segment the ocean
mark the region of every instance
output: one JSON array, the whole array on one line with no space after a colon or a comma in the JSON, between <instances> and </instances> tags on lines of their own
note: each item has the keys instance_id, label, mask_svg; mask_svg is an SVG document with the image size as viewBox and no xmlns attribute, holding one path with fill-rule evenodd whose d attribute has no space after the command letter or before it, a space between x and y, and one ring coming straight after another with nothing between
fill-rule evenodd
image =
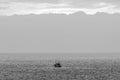
<instances>
[{"instance_id":1,"label":"ocean","mask_svg":"<svg viewBox=\"0 0 120 80\"><path fill-rule=\"evenodd\" d=\"M0 64L0 80L119 80L120 78L120 61L119 59L115 59L109 58L110 59L100 58L87 58L71 59L70 58L65 60L66 59L57 59L53 58L45 59L31 59L29 58L25 59L25 58L23 59L21 55L21 58L13 57L13 59L8 58L4 59L1 59ZM53 65L57 63L60 63L61 67L56 67Z\"/></svg>"}]
</instances>

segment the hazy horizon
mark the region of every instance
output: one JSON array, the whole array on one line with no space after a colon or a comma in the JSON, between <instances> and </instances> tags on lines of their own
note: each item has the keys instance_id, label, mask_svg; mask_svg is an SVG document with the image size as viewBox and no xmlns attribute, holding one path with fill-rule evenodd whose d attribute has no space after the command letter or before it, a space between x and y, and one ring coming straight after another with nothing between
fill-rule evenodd
<instances>
[{"instance_id":1,"label":"hazy horizon","mask_svg":"<svg viewBox=\"0 0 120 80\"><path fill-rule=\"evenodd\" d=\"M4 60L2 61L7 60L21 60L19 61L24 60L22 61L27 60L39 60L37 61L42 60L83 60L81 59L85 60L83 59L89 59L87 60L91 59L95 60L93 59L101 59L105 60L109 59L112 60L117 59L115 60L119 59L118 60L120 59L119 55L120 57L120 53L3 53L1 54L0 55L0 59L1 61Z\"/></svg>"}]
</instances>

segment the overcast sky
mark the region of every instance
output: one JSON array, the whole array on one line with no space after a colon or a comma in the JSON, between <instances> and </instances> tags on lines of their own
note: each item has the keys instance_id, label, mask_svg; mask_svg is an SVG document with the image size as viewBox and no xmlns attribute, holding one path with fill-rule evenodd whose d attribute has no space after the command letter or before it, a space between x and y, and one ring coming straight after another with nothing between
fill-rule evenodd
<instances>
[{"instance_id":1,"label":"overcast sky","mask_svg":"<svg viewBox=\"0 0 120 80\"><path fill-rule=\"evenodd\" d=\"M58 0L51 0L51 2L50 2L46 0L41 0L41 2L38 0L1 0L0 17L0 53L14 53L18 54L23 53L30 53L49 54L49 55L53 53L57 54L72 53L77 53L77 55L84 56L101 56L99 55L106 56L119 56L120 50L120 24L119 5L119 1L117 0L102 0L104 1L98 0L91 0L91 2L87 0L74 0L69 1L65 0L62 1ZM70 15L63 15L63 13L67 14L68 12L73 13ZM41 14L41 9L45 10L50 12L44 12L44 10ZM83 3L78 4L76 4L80 1ZM55 10L48 10L52 8L52 9L55 8ZM62 8L66 10L58 10ZM98 13L96 15L96 12L100 12ZM53 14L56 13L56 12L57 10L57 14ZM72 11L70 10L69 9L72 9ZM90 10L85 10L88 9ZM35 11L37 10L38 12Z\"/></svg>"}]
</instances>

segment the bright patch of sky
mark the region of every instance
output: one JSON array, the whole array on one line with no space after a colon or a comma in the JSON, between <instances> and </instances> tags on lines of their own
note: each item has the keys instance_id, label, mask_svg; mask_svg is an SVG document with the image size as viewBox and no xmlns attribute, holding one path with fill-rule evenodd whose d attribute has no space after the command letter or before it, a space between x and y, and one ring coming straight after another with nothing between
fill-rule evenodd
<instances>
[{"instance_id":1,"label":"bright patch of sky","mask_svg":"<svg viewBox=\"0 0 120 80\"><path fill-rule=\"evenodd\" d=\"M119 7L120 1L118 0L0 0L0 16L4 16L21 15L28 15L33 14L37 15L44 14L65 14L67 15L72 14L78 12L84 12L84 13L89 15L93 15L99 12L102 13L115 14L119 14L120 12L120 5Z\"/></svg>"}]
</instances>

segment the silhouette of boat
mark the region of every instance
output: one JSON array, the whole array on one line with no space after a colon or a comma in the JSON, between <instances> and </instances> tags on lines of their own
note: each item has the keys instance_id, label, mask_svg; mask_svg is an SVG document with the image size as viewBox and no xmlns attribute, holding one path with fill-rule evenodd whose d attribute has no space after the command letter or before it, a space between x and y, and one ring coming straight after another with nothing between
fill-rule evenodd
<instances>
[{"instance_id":1,"label":"silhouette of boat","mask_svg":"<svg viewBox=\"0 0 120 80\"><path fill-rule=\"evenodd\" d=\"M61 62L58 62L53 65L53 66L57 68L59 68L63 66L59 63Z\"/></svg>"}]
</instances>

